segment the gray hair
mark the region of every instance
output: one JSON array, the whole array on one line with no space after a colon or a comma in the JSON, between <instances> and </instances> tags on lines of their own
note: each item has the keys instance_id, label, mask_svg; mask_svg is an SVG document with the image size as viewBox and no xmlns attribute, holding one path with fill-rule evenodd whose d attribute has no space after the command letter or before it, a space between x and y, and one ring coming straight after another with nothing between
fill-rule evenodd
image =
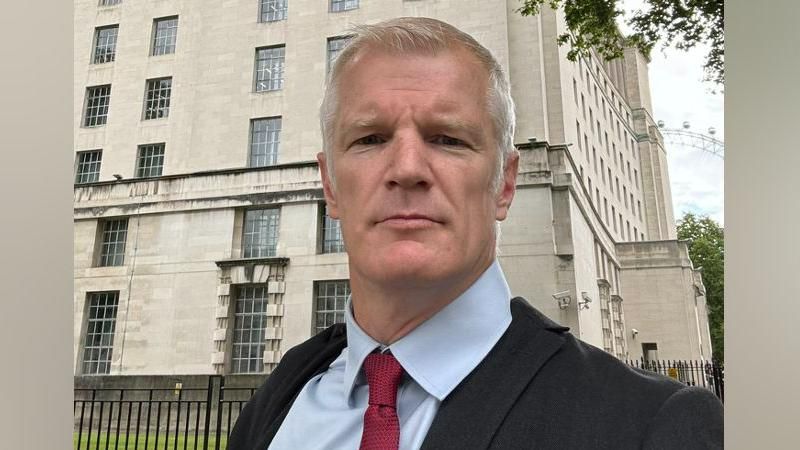
<instances>
[{"instance_id":1,"label":"gray hair","mask_svg":"<svg viewBox=\"0 0 800 450\"><path fill-rule=\"evenodd\" d=\"M489 76L487 99L488 111L492 119L498 150L497 154L498 162L492 188L495 193L502 185L503 170L509 157L516 152L513 142L515 123L514 103L511 97L509 81L504 70L494 57L491 52L466 33L444 22L435 19L419 17L403 17L389 20L372 25L357 25L350 30L352 38L334 61L327 77L325 92L320 109L320 122L323 139L323 147L329 169L328 174L334 184L332 149L334 127L338 106L338 82L343 68L358 56L361 51L369 47L377 47L398 54L433 54L459 46L465 49L476 58L487 71Z\"/></svg>"}]
</instances>

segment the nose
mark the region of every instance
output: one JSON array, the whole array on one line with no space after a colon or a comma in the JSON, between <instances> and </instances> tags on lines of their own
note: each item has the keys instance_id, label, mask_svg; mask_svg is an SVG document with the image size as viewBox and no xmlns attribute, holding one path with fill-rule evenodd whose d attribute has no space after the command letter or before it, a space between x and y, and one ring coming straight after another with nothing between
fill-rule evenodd
<instances>
[{"instance_id":1,"label":"nose","mask_svg":"<svg viewBox=\"0 0 800 450\"><path fill-rule=\"evenodd\" d=\"M429 156L424 139L416 131L410 131L405 133L397 133L394 139L395 141L389 152L389 158L387 171L386 182L389 188L399 188L409 189L420 188L425 189L429 187L432 180Z\"/></svg>"}]
</instances>

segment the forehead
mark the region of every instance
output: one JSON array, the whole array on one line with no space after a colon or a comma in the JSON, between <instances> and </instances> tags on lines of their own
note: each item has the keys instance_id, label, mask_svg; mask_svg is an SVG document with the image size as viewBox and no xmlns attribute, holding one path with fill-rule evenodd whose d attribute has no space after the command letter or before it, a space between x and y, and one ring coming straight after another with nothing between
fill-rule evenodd
<instances>
[{"instance_id":1,"label":"forehead","mask_svg":"<svg viewBox=\"0 0 800 450\"><path fill-rule=\"evenodd\" d=\"M462 48L444 49L434 52L420 52L404 53L372 47L363 49L343 67L337 81L339 113L367 109L374 110L376 106L401 106L405 103L423 105L444 112L475 109L485 111L488 91L488 74L486 69L474 55Z\"/></svg>"}]
</instances>

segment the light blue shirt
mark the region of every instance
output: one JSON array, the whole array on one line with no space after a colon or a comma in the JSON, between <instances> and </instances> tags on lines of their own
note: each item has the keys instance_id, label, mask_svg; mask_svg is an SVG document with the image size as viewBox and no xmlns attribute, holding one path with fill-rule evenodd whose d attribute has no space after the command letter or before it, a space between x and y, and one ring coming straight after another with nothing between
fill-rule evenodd
<instances>
[{"instance_id":1,"label":"light blue shirt","mask_svg":"<svg viewBox=\"0 0 800 450\"><path fill-rule=\"evenodd\" d=\"M400 450L420 449L442 400L485 358L511 323L510 302L510 291L499 264L496 259L471 287L447 306L399 340L387 347L406 371L398 391L397 410L400 426ZM270 450L359 449L363 427L363 416L368 405L368 387L361 366L367 355L377 348L384 348L355 323L348 298L345 319L348 345L324 372L310 379L298 395L269 447Z\"/></svg>"}]
</instances>

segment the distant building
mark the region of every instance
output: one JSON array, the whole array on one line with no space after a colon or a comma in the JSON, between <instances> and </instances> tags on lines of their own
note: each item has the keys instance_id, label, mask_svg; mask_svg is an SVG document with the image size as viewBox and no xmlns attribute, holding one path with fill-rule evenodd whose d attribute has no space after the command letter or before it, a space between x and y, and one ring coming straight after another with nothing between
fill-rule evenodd
<instances>
[{"instance_id":1,"label":"distant building","mask_svg":"<svg viewBox=\"0 0 800 450\"><path fill-rule=\"evenodd\" d=\"M517 143L521 152L518 190L508 220L503 224L500 260L512 289L577 336L621 358L711 358L704 288L683 244L676 239L665 151L652 115L646 58L630 49L623 59L607 62L592 58L570 63L554 38L565 29L563 14L548 10L533 19L516 14L517 0L228 0L138 2L125 0L75 0L74 238L75 374L150 375L269 373L288 349L342 318L349 289L347 260L337 221L327 218L315 155L322 149L317 119L325 72L346 41L348 25L406 15L437 17L466 31L492 50L509 72L518 115Z\"/></svg>"}]
</instances>

